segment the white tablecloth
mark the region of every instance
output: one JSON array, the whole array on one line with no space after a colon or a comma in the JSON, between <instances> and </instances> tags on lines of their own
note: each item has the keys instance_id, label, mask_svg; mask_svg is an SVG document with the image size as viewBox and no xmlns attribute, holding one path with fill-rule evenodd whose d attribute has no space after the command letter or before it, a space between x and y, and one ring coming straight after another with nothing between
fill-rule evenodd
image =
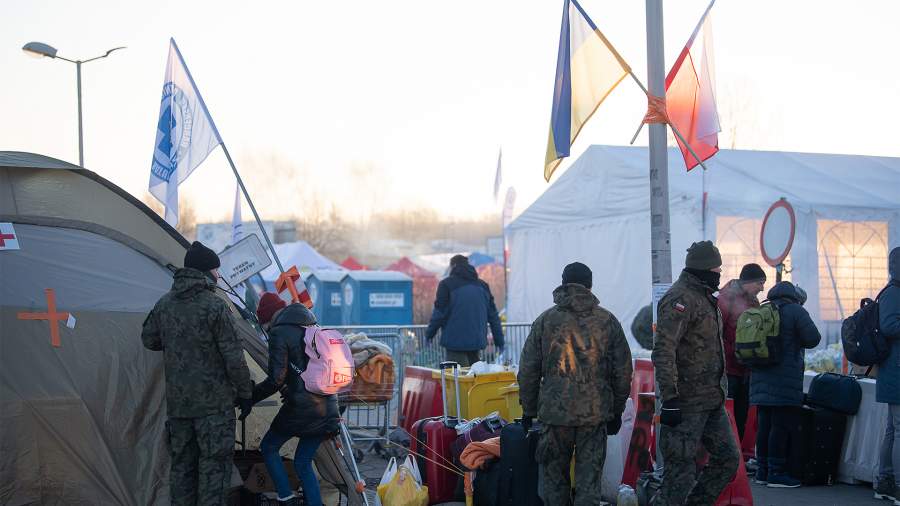
<instances>
[{"instance_id":1,"label":"white tablecloth","mask_svg":"<svg viewBox=\"0 0 900 506\"><path fill-rule=\"evenodd\" d=\"M858 415L848 417L848 424L844 439L838 480L845 483L872 482L877 472L879 452L886 425L887 405L875 402L875 380L869 379L863 379L859 381L863 393ZM808 391L809 385L817 373L806 371L804 379L804 392Z\"/></svg>"}]
</instances>

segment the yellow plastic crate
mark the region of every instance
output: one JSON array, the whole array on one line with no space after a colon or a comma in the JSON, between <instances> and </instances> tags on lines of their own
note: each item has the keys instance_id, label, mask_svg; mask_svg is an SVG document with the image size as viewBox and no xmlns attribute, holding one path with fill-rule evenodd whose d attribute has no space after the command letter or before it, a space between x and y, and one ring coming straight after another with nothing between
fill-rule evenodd
<instances>
[{"instance_id":1,"label":"yellow plastic crate","mask_svg":"<svg viewBox=\"0 0 900 506\"><path fill-rule=\"evenodd\" d=\"M468 369L462 368L460 372L459 381L461 417L467 420L477 417L483 417L495 411L506 420L511 420L506 397L500 390L516 382L516 374L510 371L464 376ZM446 371L448 415L456 417L456 397L453 376L451 370ZM435 371L432 376L440 382L440 371Z\"/></svg>"},{"instance_id":2,"label":"yellow plastic crate","mask_svg":"<svg viewBox=\"0 0 900 506\"><path fill-rule=\"evenodd\" d=\"M507 412L510 416L509 421L522 417L523 411L519 401L519 387L517 383L514 383L500 389L500 392L505 398L507 408Z\"/></svg>"}]
</instances>

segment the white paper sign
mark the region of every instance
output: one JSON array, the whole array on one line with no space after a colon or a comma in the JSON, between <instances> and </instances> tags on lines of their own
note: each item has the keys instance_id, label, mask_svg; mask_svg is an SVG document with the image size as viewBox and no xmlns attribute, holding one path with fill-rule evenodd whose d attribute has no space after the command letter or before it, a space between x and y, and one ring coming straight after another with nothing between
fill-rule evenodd
<instances>
[{"instance_id":1,"label":"white paper sign","mask_svg":"<svg viewBox=\"0 0 900 506\"><path fill-rule=\"evenodd\" d=\"M369 296L369 307L376 308L390 308L403 307L405 299L404 293L371 293Z\"/></svg>"},{"instance_id":2,"label":"white paper sign","mask_svg":"<svg viewBox=\"0 0 900 506\"><path fill-rule=\"evenodd\" d=\"M235 286L268 267L273 262L255 234L250 234L240 241L222 251L219 255L221 266L219 272L231 286Z\"/></svg>"},{"instance_id":3,"label":"white paper sign","mask_svg":"<svg viewBox=\"0 0 900 506\"><path fill-rule=\"evenodd\" d=\"M338 292L333 292L331 295L331 306L334 307L339 307L342 305L342 301L341 294Z\"/></svg>"},{"instance_id":4,"label":"white paper sign","mask_svg":"<svg viewBox=\"0 0 900 506\"><path fill-rule=\"evenodd\" d=\"M19 250L20 247L17 235L14 228L13 223L5 222L0 223L0 251L5 250Z\"/></svg>"},{"instance_id":5,"label":"white paper sign","mask_svg":"<svg viewBox=\"0 0 900 506\"><path fill-rule=\"evenodd\" d=\"M657 321L658 309L658 304L661 299L670 288L671 288L672 284L670 283L657 283L652 285L653 324L654 328Z\"/></svg>"}]
</instances>

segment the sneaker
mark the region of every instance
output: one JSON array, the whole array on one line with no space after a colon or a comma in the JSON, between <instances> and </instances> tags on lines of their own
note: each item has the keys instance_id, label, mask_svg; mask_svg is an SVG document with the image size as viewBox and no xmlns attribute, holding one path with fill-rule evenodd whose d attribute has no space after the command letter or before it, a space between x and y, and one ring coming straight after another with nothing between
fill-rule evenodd
<instances>
[{"instance_id":1,"label":"sneaker","mask_svg":"<svg viewBox=\"0 0 900 506\"><path fill-rule=\"evenodd\" d=\"M758 468L758 464L756 459L752 458L749 458L745 463L745 469L747 470L748 474L751 474L756 472Z\"/></svg>"},{"instance_id":2,"label":"sneaker","mask_svg":"<svg viewBox=\"0 0 900 506\"><path fill-rule=\"evenodd\" d=\"M755 474L754 483L761 485L766 485L768 482L768 474L767 469L763 466L759 466Z\"/></svg>"},{"instance_id":3,"label":"sneaker","mask_svg":"<svg viewBox=\"0 0 900 506\"><path fill-rule=\"evenodd\" d=\"M881 500L898 501L897 492L896 487L892 479L881 479L876 481L874 488L874 498Z\"/></svg>"},{"instance_id":4,"label":"sneaker","mask_svg":"<svg viewBox=\"0 0 900 506\"><path fill-rule=\"evenodd\" d=\"M801 486L801 482L785 473L779 474L771 474L768 478L768 482L767 487L772 488L797 488Z\"/></svg>"}]
</instances>

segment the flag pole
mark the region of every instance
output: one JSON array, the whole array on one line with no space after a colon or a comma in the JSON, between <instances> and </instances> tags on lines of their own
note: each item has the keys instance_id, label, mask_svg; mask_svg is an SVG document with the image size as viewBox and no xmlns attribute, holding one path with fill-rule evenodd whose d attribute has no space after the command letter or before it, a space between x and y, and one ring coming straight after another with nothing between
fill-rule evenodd
<instances>
[{"instance_id":1,"label":"flag pole","mask_svg":"<svg viewBox=\"0 0 900 506\"><path fill-rule=\"evenodd\" d=\"M651 231L651 279L653 284L668 284L672 282L671 259L669 198L666 130L663 124L650 124L649 160ZM664 96L665 90L664 46L663 33L663 11L662 0L646 0L646 15L648 62L648 82L655 96ZM632 72L628 72L649 97L650 93Z\"/></svg>"},{"instance_id":2,"label":"flag pole","mask_svg":"<svg viewBox=\"0 0 900 506\"><path fill-rule=\"evenodd\" d=\"M236 178L237 182L241 189L243 194L247 201L263 236L281 273L285 273L283 266L268 235L249 194L224 142L221 145L224 153Z\"/></svg>"}]
</instances>

